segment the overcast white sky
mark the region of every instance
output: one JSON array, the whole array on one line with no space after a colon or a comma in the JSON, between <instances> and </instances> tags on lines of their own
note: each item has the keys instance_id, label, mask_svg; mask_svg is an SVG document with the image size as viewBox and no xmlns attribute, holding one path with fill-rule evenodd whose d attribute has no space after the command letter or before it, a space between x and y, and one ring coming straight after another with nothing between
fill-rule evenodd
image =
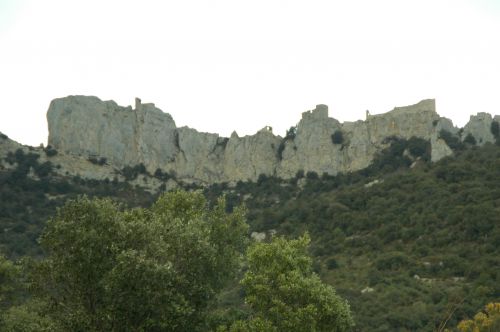
<instances>
[{"instance_id":1,"label":"overcast white sky","mask_svg":"<svg viewBox=\"0 0 500 332\"><path fill-rule=\"evenodd\" d=\"M343 121L362 120L367 109L373 114L389 111L394 107L412 104L426 98L436 98L438 112L462 126L471 114L483 111L500 115L500 0L365 0L337 1L295 0L205 0L162 1L46 0L42 1L0 0L0 131L23 144L37 145L47 139L46 112L51 99L74 94L94 95L105 100L112 99L124 106L133 104L136 96L172 115L178 126L187 125L201 131L214 132L227 136L235 129L240 135L254 133L266 125L272 126L275 133L283 135L286 129L300 121L301 113L320 103L329 104L330 116Z\"/></svg>"}]
</instances>

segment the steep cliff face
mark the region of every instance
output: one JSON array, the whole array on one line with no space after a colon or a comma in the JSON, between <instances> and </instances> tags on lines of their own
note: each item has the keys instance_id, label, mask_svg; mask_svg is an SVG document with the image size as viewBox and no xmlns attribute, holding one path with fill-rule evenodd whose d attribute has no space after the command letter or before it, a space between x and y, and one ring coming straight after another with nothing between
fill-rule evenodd
<instances>
[{"instance_id":1,"label":"steep cliff face","mask_svg":"<svg viewBox=\"0 0 500 332\"><path fill-rule=\"evenodd\" d=\"M279 165L277 175L286 178L293 176L300 169L306 171L313 171L319 174L325 173L332 174L357 170L367 167L372 162L374 154L387 146L387 137L395 136L408 139L413 136L429 140L436 136L440 128L439 123L448 124L446 119L442 118L436 113L434 100L425 100L415 105L403 107L398 107L391 111L381 115L367 115L366 121L348 122L341 124L336 120L328 117L327 107L319 104L314 111L304 113L297 129L297 135L293 141L287 141L283 155L283 159Z\"/></svg>"},{"instance_id":2,"label":"steep cliff face","mask_svg":"<svg viewBox=\"0 0 500 332\"><path fill-rule=\"evenodd\" d=\"M224 157L222 166L223 172L221 178L225 181L230 181L245 180L249 179L253 180L257 179L260 174L275 175L275 170L278 162L277 157L277 150L282 138L274 136L269 128L265 128L250 136L239 137L234 132L228 141L224 151Z\"/></svg>"},{"instance_id":3,"label":"steep cliff face","mask_svg":"<svg viewBox=\"0 0 500 332\"><path fill-rule=\"evenodd\" d=\"M114 165L118 167L143 163L151 168L155 168L165 164L175 157L176 151L175 140L176 126L171 116L156 108L151 104L142 104L138 100L135 111L130 107L120 107L113 101L102 101L96 97L76 96L56 99L51 102L47 115L49 131L49 145L69 154L104 156Z\"/></svg>"},{"instance_id":4,"label":"steep cliff face","mask_svg":"<svg viewBox=\"0 0 500 332\"><path fill-rule=\"evenodd\" d=\"M491 115L487 113L482 112L475 115L471 115L469 122L465 126L463 132L462 138L465 139L468 135L472 135L476 141L477 144L482 145L488 142L492 143L496 140L491 131L491 126L493 119Z\"/></svg>"},{"instance_id":5,"label":"steep cliff face","mask_svg":"<svg viewBox=\"0 0 500 332\"><path fill-rule=\"evenodd\" d=\"M165 168L169 171L174 173L177 177L198 180L202 180L208 182L215 182L220 180L221 171L220 166L221 160L223 155L220 146L223 139L216 134L200 133L193 129L187 127L183 127L176 130L175 158L170 160L164 165L157 166L160 168Z\"/></svg>"},{"instance_id":6,"label":"steep cliff face","mask_svg":"<svg viewBox=\"0 0 500 332\"><path fill-rule=\"evenodd\" d=\"M439 137L442 129L455 134L459 133L450 120L441 117L436 113L434 100L425 100L415 105L396 108L389 112L379 115L367 115L367 120L342 123L328 116L327 105L318 105L314 110L303 113L294 133L284 138L274 135L268 126L254 135L241 137L234 133L227 139L216 134L202 133L187 127L177 128L171 116L161 111L152 104L143 104L137 99L135 107L121 107L112 101L102 101L96 97L72 96L53 100L47 114L49 129L49 144L61 152L72 155L106 157L109 163L117 168L143 163L152 174L156 169L177 174L178 178L191 181L212 182L247 180L256 180L260 174L273 175L285 178L293 177L299 170L331 174L358 170L368 166L376 153L387 146L387 138L393 136L404 138L417 137L430 140L432 149L432 160L436 161L453 153L444 140ZM489 115L481 113L472 118L461 135L472 134L479 143L492 142L494 138L490 129L493 118Z\"/></svg>"},{"instance_id":7,"label":"steep cliff face","mask_svg":"<svg viewBox=\"0 0 500 332\"><path fill-rule=\"evenodd\" d=\"M102 156L118 168L143 163L150 172L154 173L156 169L174 173L179 178L197 181L212 182L255 179L261 174L272 174L276 166L276 150L282 138L273 135L270 130L264 129L252 136L224 138L216 134L202 133L187 127L177 128L171 116L161 111L152 104L143 104L137 99L135 108L121 107L112 101L102 101L95 97L77 96L64 97L51 102L47 115L49 127L49 144L58 150L68 154L87 156Z\"/></svg>"},{"instance_id":8,"label":"steep cliff face","mask_svg":"<svg viewBox=\"0 0 500 332\"><path fill-rule=\"evenodd\" d=\"M277 169L277 176L284 178L289 178L294 176L298 170L310 171L314 171L320 174L325 173L334 174L345 168L345 152L342 145L343 137L339 139L339 143L334 144L332 138L335 132L341 130L341 125L337 120L328 117L328 108L324 105L318 105L313 111L303 112L301 120L297 126L295 138L285 141L285 147L282 153L282 158Z\"/></svg>"},{"instance_id":9,"label":"steep cliff face","mask_svg":"<svg viewBox=\"0 0 500 332\"><path fill-rule=\"evenodd\" d=\"M413 136L428 139L434 133L435 121L439 121L440 118L435 109L435 100L424 100L414 105L395 108L391 111L380 115L368 116L366 121L371 143L378 144L383 141L389 136L396 136L404 138L409 138Z\"/></svg>"}]
</instances>

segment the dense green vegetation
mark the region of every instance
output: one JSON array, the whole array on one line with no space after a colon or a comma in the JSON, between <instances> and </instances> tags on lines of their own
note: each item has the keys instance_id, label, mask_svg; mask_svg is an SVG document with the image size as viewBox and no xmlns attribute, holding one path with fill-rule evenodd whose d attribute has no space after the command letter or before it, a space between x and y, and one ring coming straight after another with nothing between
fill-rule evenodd
<instances>
[{"instance_id":1,"label":"dense green vegetation","mask_svg":"<svg viewBox=\"0 0 500 332\"><path fill-rule=\"evenodd\" d=\"M46 303L46 315L53 321L56 330L67 331L138 331L142 330L169 331L191 331L202 330L206 307L214 295L234 273L239 264L238 259L244 248L247 229L242 211L237 209L231 214L226 214L223 199L212 209L207 209L203 195L183 192L173 192L163 196L149 209L136 209L122 212L119 206L107 199L90 200L84 197L66 204L48 224L41 238L41 244L48 256L31 267L30 275L34 297Z\"/></svg>"},{"instance_id":2,"label":"dense green vegetation","mask_svg":"<svg viewBox=\"0 0 500 332\"><path fill-rule=\"evenodd\" d=\"M491 332L500 331L500 303L488 303L484 308L484 310L480 311L471 319L466 319L460 322L457 327L460 332Z\"/></svg>"},{"instance_id":3,"label":"dense green vegetation","mask_svg":"<svg viewBox=\"0 0 500 332\"><path fill-rule=\"evenodd\" d=\"M247 217L251 232L267 232L274 230L281 235L295 238L309 232L311 239L310 253L314 256L312 267L322 280L334 286L338 294L349 301L357 329L361 331L413 330L434 330L444 326L454 327L463 319L471 317L487 303L499 300L500 292L500 147L491 143L478 148L472 141L463 143L444 131L440 135L454 148L455 156L430 165L430 147L428 142L418 139L403 140L395 138L389 139L390 147L378 156L370 167L358 172L331 176L302 171L289 181L261 175L257 182L238 182L235 188L223 183L204 188L205 197L213 204L222 193L226 195L227 211L244 203L248 210ZM66 199L85 192L90 195L115 197L129 206L150 206L155 197L125 184L55 178L50 173L36 181L21 174L27 174L25 162L36 163L36 157L13 157L22 160L15 169L0 171L0 245L8 257L15 258L27 254L36 256L42 253L36 242L44 223ZM229 322L247 317L253 311L244 302L245 290L234 281L218 298L221 316L216 322ZM492 132L498 138L498 126L493 125ZM142 171L138 168L131 171L132 176Z\"/></svg>"},{"instance_id":4,"label":"dense green vegetation","mask_svg":"<svg viewBox=\"0 0 500 332\"><path fill-rule=\"evenodd\" d=\"M84 194L101 197L112 197L128 206L149 206L154 199L152 195L138 188L133 187L126 183L120 183L116 181L109 181L85 180L77 176L70 178L55 177L52 173L53 166L50 162L40 163L38 160L40 156L33 152L25 153L20 149L9 154L1 163L14 167L10 169L0 169L0 251L12 258L17 258L25 255L38 256L43 253L38 245L37 240L46 222L55 212L57 207L62 206L67 199L75 198L79 195ZM38 178L30 177L29 172L34 173Z\"/></svg>"},{"instance_id":5,"label":"dense green vegetation","mask_svg":"<svg viewBox=\"0 0 500 332\"><path fill-rule=\"evenodd\" d=\"M230 331L285 331L296 332L309 331L314 332L325 331L349 331L354 325L348 305L344 300L337 296L332 286L324 284L316 274L312 272L312 261L307 252L310 239L307 235L296 240L288 241L281 237L276 238L270 243L257 243L248 249L248 269L241 282L245 291L245 301L251 309L251 313L248 319L243 321L235 321Z\"/></svg>"},{"instance_id":6,"label":"dense green vegetation","mask_svg":"<svg viewBox=\"0 0 500 332\"><path fill-rule=\"evenodd\" d=\"M46 254L39 260L25 259L17 265L0 256L0 330L33 332L38 331L228 331L279 331L349 331L353 323L347 303L338 297L331 286L323 284L311 268L311 258L307 255L308 237L290 241L279 237L266 244L256 243L248 248L248 269L241 283L245 287L247 300L255 314L217 324L217 303L215 297L240 271L243 254L248 242L244 208L240 207L227 214L223 197L211 209L201 192L174 191L162 195L151 207L126 210L109 199L90 199L84 196L68 201L47 224L39 240Z\"/></svg>"},{"instance_id":7,"label":"dense green vegetation","mask_svg":"<svg viewBox=\"0 0 500 332\"><path fill-rule=\"evenodd\" d=\"M323 280L335 286L338 292L349 300L358 328L363 331L413 330L435 330L446 320L449 326L455 326L461 319L471 316L485 304L500 297L500 169L500 146L488 144L480 148L472 146L457 152L456 158L447 158L433 165L428 164L428 147L419 140L407 141L395 140L392 146L377 158L370 168L356 173L320 177L309 174L302 179L303 173L291 182L262 176L257 183L240 183L233 189L219 185L213 186L207 191L209 196L227 191L229 201L236 205L245 201L249 209L249 222L253 231L275 230L280 234L296 236L308 231L312 238L312 253L316 259L315 268ZM413 147L413 154L421 156L416 162L403 153L409 146Z\"/></svg>"}]
</instances>

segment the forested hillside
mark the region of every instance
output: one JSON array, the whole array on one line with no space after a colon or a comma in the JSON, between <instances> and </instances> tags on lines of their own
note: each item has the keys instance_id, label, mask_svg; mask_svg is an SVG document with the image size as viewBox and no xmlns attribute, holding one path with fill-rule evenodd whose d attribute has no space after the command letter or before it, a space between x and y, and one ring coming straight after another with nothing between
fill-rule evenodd
<instances>
[{"instance_id":1,"label":"forested hillside","mask_svg":"<svg viewBox=\"0 0 500 332\"><path fill-rule=\"evenodd\" d=\"M472 142L454 142L455 157L446 158L435 164L429 163L429 143L418 139L403 140L393 139L390 147L378 156L372 166L359 172L334 176L300 172L291 181L262 176L255 182L239 182L235 185L218 184L207 187L188 186L188 190L201 189L210 202L225 193L229 212L235 206L245 204L248 209L247 219L251 232L275 233L295 238L308 231L312 240L311 253L314 258L314 269L324 281L334 286L341 296L349 300L357 329L361 331L384 331L393 330L410 331L439 329L446 322L448 327L456 326L459 320L472 316L486 304L500 299L500 158L500 146L491 144L478 147ZM110 196L130 206L150 206L157 196L123 183L111 181L91 181L73 177L62 178L51 176L51 164L38 164L36 155L13 151L2 163L11 166L0 169L0 249L13 260L25 255L41 257L45 254L38 248L37 239L46 221L64 201L82 194L101 197ZM244 316L247 309L239 285L234 284L219 298L219 306L227 319Z\"/></svg>"},{"instance_id":2,"label":"forested hillside","mask_svg":"<svg viewBox=\"0 0 500 332\"><path fill-rule=\"evenodd\" d=\"M448 158L431 166L424 156L414 164L403 155L408 143L398 141L368 169L355 174L319 177L315 174L301 174L291 183L272 178L261 177L259 183L240 183L235 189L229 190L228 199L235 204L245 201L249 207L249 222L254 231L276 230L279 234L298 235L308 230L313 240L312 253L316 259L316 269L323 279L336 287L338 292L350 301L358 328L363 331L414 330L434 330L446 321L452 326L465 317L470 317L485 304L500 299L500 147L493 145L460 147L457 158ZM221 190L218 186L212 188L213 193Z\"/></svg>"}]
</instances>

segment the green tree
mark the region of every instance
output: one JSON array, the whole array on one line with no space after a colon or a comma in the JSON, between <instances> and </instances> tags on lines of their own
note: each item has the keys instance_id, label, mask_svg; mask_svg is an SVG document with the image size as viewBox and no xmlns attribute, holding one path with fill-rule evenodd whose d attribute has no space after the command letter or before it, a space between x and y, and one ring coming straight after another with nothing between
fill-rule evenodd
<instances>
[{"instance_id":1,"label":"green tree","mask_svg":"<svg viewBox=\"0 0 500 332\"><path fill-rule=\"evenodd\" d=\"M12 300L13 294L16 288L16 282L17 276L19 272L18 269L13 262L7 259L4 255L0 254L0 310L4 309L10 305Z\"/></svg>"},{"instance_id":2,"label":"green tree","mask_svg":"<svg viewBox=\"0 0 500 332\"><path fill-rule=\"evenodd\" d=\"M214 208L210 209L202 194L179 191L165 194L149 209L136 209L124 211L109 199L91 199L84 197L68 202L48 224L41 238L41 244L46 251L47 257L32 267L32 281L34 293L39 300L47 302L46 311L60 330L70 331L192 331L203 330L204 316L214 296L225 284L237 269L240 257L245 247L247 228L244 218L244 211L239 208L232 213L226 213L224 200L220 199Z\"/></svg>"},{"instance_id":3,"label":"green tree","mask_svg":"<svg viewBox=\"0 0 500 332\"><path fill-rule=\"evenodd\" d=\"M464 141L464 143L467 143L472 145L476 145L476 140L474 136L473 135L469 133L465 138Z\"/></svg>"},{"instance_id":4,"label":"green tree","mask_svg":"<svg viewBox=\"0 0 500 332\"><path fill-rule=\"evenodd\" d=\"M46 304L42 302L29 300L25 303L11 307L2 314L2 319L0 322L0 331L17 332L51 332L56 330L56 327L48 316L44 316L43 313Z\"/></svg>"},{"instance_id":5,"label":"green tree","mask_svg":"<svg viewBox=\"0 0 500 332\"><path fill-rule=\"evenodd\" d=\"M24 286L22 280L23 273L21 264L15 263L7 259L2 255L0 255L0 331L15 331L32 332L51 331L50 326L50 320L41 318L38 312L39 304L29 300L25 303L22 303L28 295L24 291Z\"/></svg>"},{"instance_id":6,"label":"green tree","mask_svg":"<svg viewBox=\"0 0 500 332\"><path fill-rule=\"evenodd\" d=\"M500 135L500 127L498 122L497 121L493 121L491 124L490 129L493 136L498 139Z\"/></svg>"},{"instance_id":7,"label":"green tree","mask_svg":"<svg viewBox=\"0 0 500 332\"><path fill-rule=\"evenodd\" d=\"M285 139L292 140L296 137L297 126L291 126L286 132Z\"/></svg>"},{"instance_id":8,"label":"green tree","mask_svg":"<svg viewBox=\"0 0 500 332\"><path fill-rule=\"evenodd\" d=\"M461 332L491 332L500 330L500 303L493 303L493 302L486 305L483 311L479 312L475 315L473 319L467 320L463 320L458 324L457 329Z\"/></svg>"},{"instance_id":9,"label":"green tree","mask_svg":"<svg viewBox=\"0 0 500 332\"><path fill-rule=\"evenodd\" d=\"M253 309L253 314L249 320L236 322L231 328L232 331L349 331L354 325L348 303L339 297L331 286L324 284L317 275L312 272L312 261L307 253L307 249L310 242L310 236L306 235L296 240L287 240L280 237L276 238L270 243L256 243L247 250L248 270L241 282L244 287L246 295L246 303Z\"/></svg>"}]
</instances>

